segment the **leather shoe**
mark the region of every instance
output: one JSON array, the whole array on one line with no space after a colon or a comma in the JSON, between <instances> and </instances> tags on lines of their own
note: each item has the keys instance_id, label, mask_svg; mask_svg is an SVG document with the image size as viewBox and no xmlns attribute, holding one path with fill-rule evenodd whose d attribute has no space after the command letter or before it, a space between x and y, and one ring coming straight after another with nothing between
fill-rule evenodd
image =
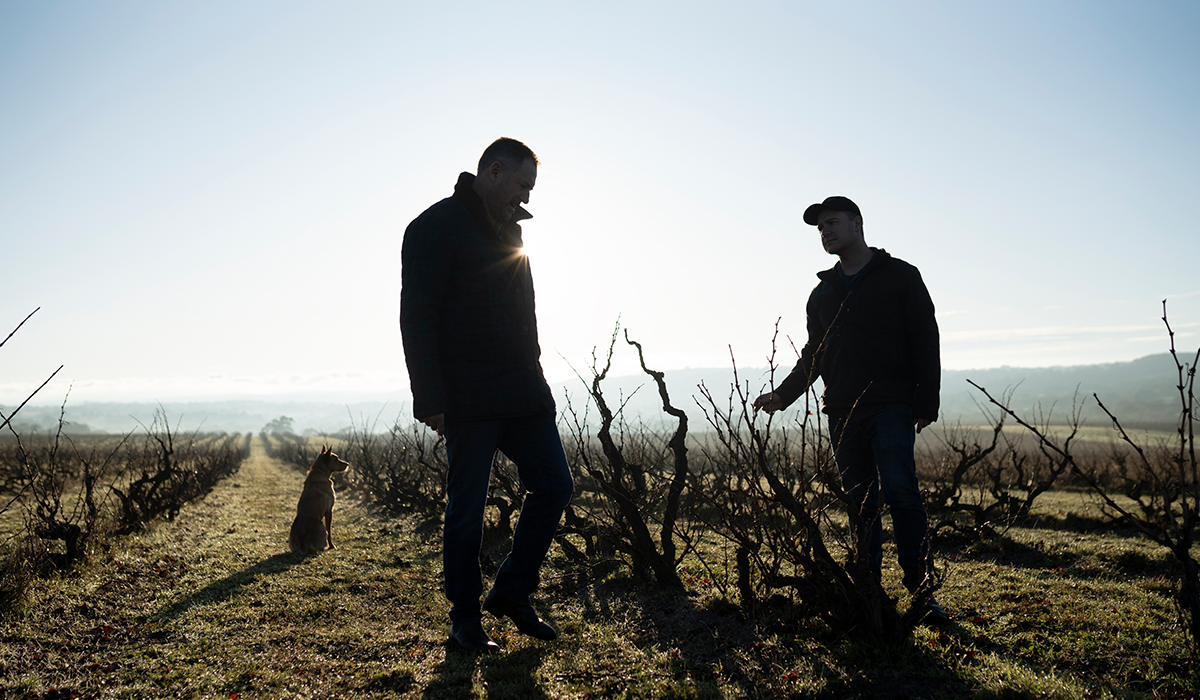
<instances>
[{"instance_id":1,"label":"leather shoe","mask_svg":"<svg viewBox=\"0 0 1200 700\"><path fill-rule=\"evenodd\" d=\"M923 622L933 627L941 627L950 623L950 618L946 609L935 599L931 597L928 604L926 613L923 619Z\"/></svg>"},{"instance_id":2,"label":"leather shoe","mask_svg":"<svg viewBox=\"0 0 1200 700\"><path fill-rule=\"evenodd\" d=\"M540 639L549 641L557 638L558 634L556 630L540 618L532 606L528 601L517 601L501 598L489 593L482 606L483 610L487 611L498 617L509 617L521 633Z\"/></svg>"},{"instance_id":3,"label":"leather shoe","mask_svg":"<svg viewBox=\"0 0 1200 700\"><path fill-rule=\"evenodd\" d=\"M480 620L470 620L458 623L452 623L450 631L450 638L462 648L469 651L477 651L486 653L497 652L500 648L484 631Z\"/></svg>"}]
</instances>

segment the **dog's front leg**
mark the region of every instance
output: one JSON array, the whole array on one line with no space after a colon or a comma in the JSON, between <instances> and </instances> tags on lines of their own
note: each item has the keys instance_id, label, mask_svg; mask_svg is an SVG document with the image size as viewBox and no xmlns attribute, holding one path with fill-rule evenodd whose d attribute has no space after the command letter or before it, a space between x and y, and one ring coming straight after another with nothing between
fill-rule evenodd
<instances>
[{"instance_id":1,"label":"dog's front leg","mask_svg":"<svg viewBox=\"0 0 1200 700\"><path fill-rule=\"evenodd\" d=\"M332 518L332 507L324 514L325 527L327 535L327 544L329 549L334 549L334 544L332 538L332 532L331 528Z\"/></svg>"}]
</instances>

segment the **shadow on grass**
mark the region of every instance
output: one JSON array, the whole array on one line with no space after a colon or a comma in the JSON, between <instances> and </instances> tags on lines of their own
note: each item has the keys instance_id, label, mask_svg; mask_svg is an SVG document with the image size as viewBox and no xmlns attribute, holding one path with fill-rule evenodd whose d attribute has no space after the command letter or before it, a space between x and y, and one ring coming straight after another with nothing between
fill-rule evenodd
<instances>
[{"instance_id":1,"label":"shadow on grass","mask_svg":"<svg viewBox=\"0 0 1200 700\"><path fill-rule=\"evenodd\" d=\"M1084 556L1076 552L1063 549L1047 551L1040 543L1030 544L1014 539L1005 534L993 539L977 540L962 548L949 546L945 543L935 543L935 551L944 556L953 553L973 560L989 560L1010 567L1024 569L1046 569L1070 567L1080 561Z\"/></svg>"},{"instance_id":2,"label":"shadow on grass","mask_svg":"<svg viewBox=\"0 0 1200 700\"><path fill-rule=\"evenodd\" d=\"M1097 517L1071 512L1063 514L1045 514L1031 516L1023 522L1021 526L1033 529L1041 529L1074 532L1085 534L1107 533L1126 538L1139 538L1140 534L1135 528L1123 519L1104 516Z\"/></svg>"},{"instance_id":3,"label":"shadow on grass","mask_svg":"<svg viewBox=\"0 0 1200 700\"><path fill-rule=\"evenodd\" d=\"M670 671L675 682L689 678L697 685L702 696L715 692L716 679L723 676L744 688L753 687L754 681L745 673L738 655L758 641L759 620L750 619L735 605L722 601L706 607L697 606L695 599L686 594L669 591L644 591L630 578L558 593L579 597L584 607L584 619L609 620L623 616L634 610L641 612L635 626L641 631L635 642L639 647L654 647L666 650L674 657Z\"/></svg>"},{"instance_id":4,"label":"shadow on grass","mask_svg":"<svg viewBox=\"0 0 1200 700\"><path fill-rule=\"evenodd\" d=\"M387 671L374 675L366 687L374 691L389 691L399 693L408 693L416 684L413 674L408 671Z\"/></svg>"},{"instance_id":5,"label":"shadow on grass","mask_svg":"<svg viewBox=\"0 0 1200 700\"><path fill-rule=\"evenodd\" d=\"M479 667L487 698L503 698L542 700L549 698L538 684L535 675L538 668L542 665L545 652L542 648L530 647L511 653L501 653L486 655L462 650L452 643L447 643L447 652L444 660L435 670L436 678L426 686L421 696L425 700L450 700L471 696L474 672Z\"/></svg>"},{"instance_id":6,"label":"shadow on grass","mask_svg":"<svg viewBox=\"0 0 1200 700\"><path fill-rule=\"evenodd\" d=\"M211 583L195 593L183 599L155 616L157 622L168 622L177 618L196 606L230 599L240 594L243 587L252 582L260 575L272 575L282 573L305 559L304 555L286 552L274 555L247 568Z\"/></svg>"},{"instance_id":7,"label":"shadow on grass","mask_svg":"<svg viewBox=\"0 0 1200 700\"><path fill-rule=\"evenodd\" d=\"M949 672L929 672L939 661L926 649L913 644L911 638L898 642L885 642L831 627L804 601L777 594L746 609L724 598L711 598L701 605L695 596L664 591L646 592L628 580L625 585L596 585L572 592L583 599L584 619L610 619L614 610L622 617L637 612L632 642L642 649L661 649L667 656L666 672L671 677L654 680L664 693L701 697L721 697L729 686L754 697L883 698L942 697L968 697L963 681ZM948 625L949 634L959 633L957 624ZM637 677L643 670L629 669L628 674Z\"/></svg>"}]
</instances>

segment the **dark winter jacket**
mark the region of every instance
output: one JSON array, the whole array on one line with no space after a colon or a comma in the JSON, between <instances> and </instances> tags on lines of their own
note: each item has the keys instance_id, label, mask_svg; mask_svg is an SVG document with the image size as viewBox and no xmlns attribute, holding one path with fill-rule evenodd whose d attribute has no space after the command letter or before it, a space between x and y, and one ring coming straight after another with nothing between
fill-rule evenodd
<instances>
[{"instance_id":1,"label":"dark winter jacket","mask_svg":"<svg viewBox=\"0 0 1200 700\"><path fill-rule=\"evenodd\" d=\"M413 396L413 415L419 419L444 412L449 420L533 415L554 409L554 402L541 368L535 315L533 283L528 259L523 253L519 220L531 217L523 208L497 232L491 224L482 201L472 188L474 175L461 173L452 196L431 206L407 226L402 247L402 281L400 322L404 350Z\"/></svg>"},{"instance_id":2,"label":"dark winter jacket","mask_svg":"<svg viewBox=\"0 0 1200 700\"><path fill-rule=\"evenodd\" d=\"M875 248L873 257L854 279L848 291L836 267L818 273L820 281L809 297L807 308L808 340L792 373L774 390L787 406L804 393L818 375L824 380L823 411L834 416L858 415L885 404L909 404L915 417L937 420L939 408L940 368L939 335L933 303L916 267Z\"/></svg>"}]
</instances>

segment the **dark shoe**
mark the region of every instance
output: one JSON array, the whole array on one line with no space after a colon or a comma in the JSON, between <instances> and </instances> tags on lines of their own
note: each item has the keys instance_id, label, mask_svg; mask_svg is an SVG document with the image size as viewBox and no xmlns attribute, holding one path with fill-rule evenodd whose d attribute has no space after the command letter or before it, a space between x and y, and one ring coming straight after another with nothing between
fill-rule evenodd
<instances>
[{"instance_id":1,"label":"dark shoe","mask_svg":"<svg viewBox=\"0 0 1200 700\"><path fill-rule=\"evenodd\" d=\"M484 631L480 620L471 620L451 625L450 638L462 648L469 651L477 651L486 653L497 652L500 648Z\"/></svg>"},{"instance_id":2,"label":"dark shoe","mask_svg":"<svg viewBox=\"0 0 1200 700\"><path fill-rule=\"evenodd\" d=\"M950 623L950 618L946 609L935 599L931 597L929 600L926 613L923 619L924 623L934 627L941 627Z\"/></svg>"},{"instance_id":3,"label":"dark shoe","mask_svg":"<svg viewBox=\"0 0 1200 700\"><path fill-rule=\"evenodd\" d=\"M555 629L538 617L537 613L528 601L516 601L505 599L489 594L482 606L483 610L487 611L498 617L507 617L511 619L521 633L540 639L549 641L557 638L558 634Z\"/></svg>"}]
</instances>

